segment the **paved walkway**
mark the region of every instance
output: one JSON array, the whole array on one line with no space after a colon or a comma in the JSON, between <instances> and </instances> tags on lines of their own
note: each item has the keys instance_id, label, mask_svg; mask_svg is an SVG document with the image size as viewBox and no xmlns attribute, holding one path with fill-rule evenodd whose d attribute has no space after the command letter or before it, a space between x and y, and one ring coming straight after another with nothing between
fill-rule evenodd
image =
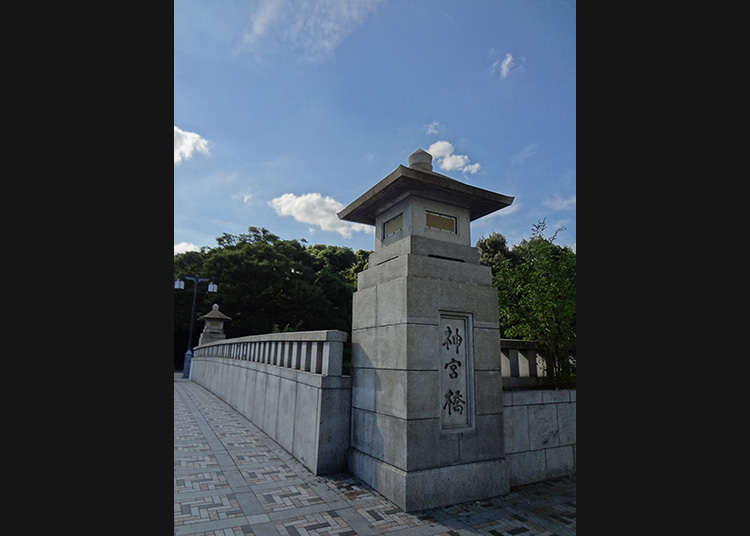
<instances>
[{"instance_id":1,"label":"paved walkway","mask_svg":"<svg viewBox=\"0 0 750 536\"><path fill-rule=\"evenodd\" d=\"M386 533L396 536L439 536L574 535L576 528L576 479L566 479L524 486L503 497L411 513L406 513L350 474L316 477L248 420L213 394L176 373L174 385L174 535L236 536L250 534L261 536L369 536Z\"/></svg>"}]
</instances>

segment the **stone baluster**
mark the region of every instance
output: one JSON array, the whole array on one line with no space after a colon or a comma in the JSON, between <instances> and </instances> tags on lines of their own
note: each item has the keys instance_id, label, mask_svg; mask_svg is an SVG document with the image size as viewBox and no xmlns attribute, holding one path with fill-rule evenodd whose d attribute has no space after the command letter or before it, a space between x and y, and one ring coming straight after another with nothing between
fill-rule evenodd
<instances>
[{"instance_id":1,"label":"stone baluster","mask_svg":"<svg viewBox=\"0 0 750 536\"><path fill-rule=\"evenodd\" d=\"M537 350L534 348L521 351L525 359L526 363L527 371L526 375L530 377L537 377ZM523 372L521 375L524 376Z\"/></svg>"},{"instance_id":2,"label":"stone baluster","mask_svg":"<svg viewBox=\"0 0 750 536\"><path fill-rule=\"evenodd\" d=\"M510 367L510 377L519 377L519 368L518 349L513 348L506 349L509 361Z\"/></svg>"},{"instance_id":3,"label":"stone baluster","mask_svg":"<svg viewBox=\"0 0 750 536\"><path fill-rule=\"evenodd\" d=\"M310 372L320 374L322 370L322 349L319 347L321 346L319 342L311 342L310 345Z\"/></svg>"},{"instance_id":4,"label":"stone baluster","mask_svg":"<svg viewBox=\"0 0 750 536\"><path fill-rule=\"evenodd\" d=\"M507 348L501 348L500 356L501 360L501 373L502 377L510 377L511 375L509 354Z\"/></svg>"},{"instance_id":5,"label":"stone baluster","mask_svg":"<svg viewBox=\"0 0 750 536\"><path fill-rule=\"evenodd\" d=\"M322 374L332 376L340 376L342 372L343 352L343 343L335 341L333 342L323 342L322 359Z\"/></svg>"},{"instance_id":6,"label":"stone baluster","mask_svg":"<svg viewBox=\"0 0 750 536\"><path fill-rule=\"evenodd\" d=\"M530 368L529 353L526 349L517 351L518 361L518 377L530 377L530 372L531 366Z\"/></svg>"},{"instance_id":7,"label":"stone baluster","mask_svg":"<svg viewBox=\"0 0 750 536\"><path fill-rule=\"evenodd\" d=\"M305 371L310 371L310 342L302 341L300 344L300 370Z\"/></svg>"},{"instance_id":8,"label":"stone baluster","mask_svg":"<svg viewBox=\"0 0 750 536\"><path fill-rule=\"evenodd\" d=\"M300 360L300 356L299 354L300 350L299 346L300 346L298 341L291 341L291 363L290 368L299 370Z\"/></svg>"}]
</instances>

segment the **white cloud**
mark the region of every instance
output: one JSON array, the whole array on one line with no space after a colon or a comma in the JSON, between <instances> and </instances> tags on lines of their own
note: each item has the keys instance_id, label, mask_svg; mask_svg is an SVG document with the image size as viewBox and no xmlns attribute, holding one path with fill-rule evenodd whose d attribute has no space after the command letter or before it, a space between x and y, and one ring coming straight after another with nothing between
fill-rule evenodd
<instances>
[{"instance_id":1,"label":"white cloud","mask_svg":"<svg viewBox=\"0 0 750 536\"><path fill-rule=\"evenodd\" d=\"M432 134L437 135L438 133L437 127L438 127L440 123L434 120L431 124L427 125L427 129L426 134Z\"/></svg>"},{"instance_id":2,"label":"white cloud","mask_svg":"<svg viewBox=\"0 0 750 536\"><path fill-rule=\"evenodd\" d=\"M450 171L463 168L468 165L469 161L468 156L464 155L451 154L443 158L440 164L442 169Z\"/></svg>"},{"instance_id":3,"label":"white cloud","mask_svg":"<svg viewBox=\"0 0 750 536\"><path fill-rule=\"evenodd\" d=\"M511 67L513 64L513 58L510 53L506 53L506 55L500 66L501 78L505 79L508 75Z\"/></svg>"},{"instance_id":4,"label":"white cloud","mask_svg":"<svg viewBox=\"0 0 750 536\"><path fill-rule=\"evenodd\" d=\"M251 17L251 22L250 29L245 33L244 38L248 44L254 43L263 37L269 27L277 18L283 3L283 0L262 0L258 8Z\"/></svg>"},{"instance_id":5,"label":"white cloud","mask_svg":"<svg viewBox=\"0 0 750 536\"><path fill-rule=\"evenodd\" d=\"M208 142L196 133L184 131L174 125L174 164L178 164L184 160L189 159L195 151L201 152L205 154L209 154Z\"/></svg>"},{"instance_id":6,"label":"white cloud","mask_svg":"<svg viewBox=\"0 0 750 536\"><path fill-rule=\"evenodd\" d=\"M194 244L186 242L182 242L178 244L174 244L174 255L191 251L200 251L200 248Z\"/></svg>"},{"instance_id":7,"label":"white cloud","mask_svg":"<svg viewBox=\"0 0 750 536\"><path fill-rule=\"evenodd\" d=\"M566 198L561 197L559 194L555 194L552 198L548 199L543 202L544 205L555 210L572 210L576 208L576 194Z\"/></svg>"},{"instance_id":8,"label":"white cloud","mask_svg":"<svg viewBox=\"0 0 750 536\"><path fill-rule=\"evenodd\" d=\"M353 231L369 233L375 230L372 226L340 220L336 214L344 208L343 204L328 196L324 197L319 193L310 193L298 196L289 192L269 201L268 205L274 209L279 216L291 216L298 222L315 225L326 231L334 231L346 238L351 238Z\"/></svg>"},{"instance_id":9,"label":"white cloud","mask_svg":"<svg viewBox=\"0 0 750 536\"><path fill-rule=\"evenodd\" d=\"M521 165L528 159L532 156L536 154L538 148L538 144L530 144L523 148L520 152L512 157L511 160L512 165L517 166Z\"/></svg>"},{"instance_id":10,"label":"white cloud","mask_svg":"<svg viewBox=\"0 0 750 536\"><path fill-rule=\"evenodd\" d=\"M231 195L232 200L233 199L240 200L245 204L249 205L253 198L253 194L249 192L247 193L236 193Z\"/></svg>"},{"instance_id":11,"label":"white cloud","mask_svg":"<svg viewBox=\"0 0 750 536\"><path fill-rule=\"evenodd\" d=\"M263 0L250 17L250 25L243 37L244 43L252 49L257 49L259 42L272 36L290 46L307 61L318 61L330 55L378 6L383 0Z\"/></svg>"},{"instance_id":12,"label":"white cloud","mask_svg":"<svg viewBox=\"0 0 750 536\"><path fill-rule=\"evenodd\" d=\"M469 164L470 160L468 156L462 155L454 154L454 146L448 141L442 140L432 144L427 150L437 161L440 168L446 171L460 170L464 173L475 174L481 167L479 163Z\"/></svg>"},{"instance_id":13,"label":"white cloud","mask_svg":"<svg viewBox=\"0 0 750 536\"><path fill-rule=\"evenodd\" d=\"M525 62L525 58L516 58L510 53L506 53L504 57L496 59L490 67L490 72L493 73L499 72L502 79L506 79L510 72L522 66ZM491 54L494 55L494 49L491 49Z\"/></svg>"},{"instance_id":14,"label":"white cloud","mask_svg":"<svg viewBox=\"0 0 750 536\"><path fill-rule=\"evenodd\" d=\"M480 164L478 163L473 163L475 164L470 164L464 167L462 171L465 173L475 174L480 168Z\"/></svg>"},{"instance_id":15,"label":"white cloud","mask_svg":"<svg viewBox=\"0 0 750 536\"><path fill-rule=\"evenodd\" d=\"M428 148L427 152L431 154L435 158L442 158L448 156L453 153L454 149L453 145L446 141L439 141L434 143Z\"/></svg>"}]
</instances>

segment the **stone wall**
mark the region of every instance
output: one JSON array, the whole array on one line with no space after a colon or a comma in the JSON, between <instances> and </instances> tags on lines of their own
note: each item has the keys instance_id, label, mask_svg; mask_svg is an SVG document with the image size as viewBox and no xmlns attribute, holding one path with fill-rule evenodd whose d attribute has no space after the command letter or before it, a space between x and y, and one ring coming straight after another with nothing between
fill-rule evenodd
<instances>
[{"instance_id":1,"label":"stone wall","mask_svg":"<svg viewBox=\"0 0 750 536\"><path fill-rule=\"evenodd\" d=\"M504 434L505 454L510 464L510 483L511 487L572 474L576 472L576 390L525 390L525 391L504 391Z\"/></svg>"},{"instance_id":2,"label":"stone wall","mask_svg":"<svg viewBox=\"0 0 750 536\"><path fill-rule=\"evenodd\" d=\"M301 370L286 368L270 364L229 358L193 356L190 379L207 389L236 409L262 430L315 474L329 474L346 471L346 453L349 446L349 432L351 408L351 378L347 376L328 376Z\"/></svg>"}]
</instances>

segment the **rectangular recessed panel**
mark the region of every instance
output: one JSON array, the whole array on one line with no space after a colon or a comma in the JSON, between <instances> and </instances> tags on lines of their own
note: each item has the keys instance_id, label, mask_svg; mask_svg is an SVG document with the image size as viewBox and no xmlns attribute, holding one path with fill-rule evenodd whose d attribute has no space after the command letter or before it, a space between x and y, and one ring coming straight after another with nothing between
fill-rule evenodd
<instances>
[{"instance_id":1,"label":"rectangular recessed panel","mask_svg":"<svg viewBox=\"0 0 750 536\"><path fill-rule=\"evenodd\" d=\"M456 218L452 216L444 215L427 211L426 214L426 223L428 227L439 229L455 233L456 231Z\"/></svg>"},{"instance_id":2,"label":"rectangular recessed panel","mask_svg":"<svg viewBox=\"0 0 750 536\"><path fill-rule=\"evenodd\" d=\"M384 223L384 237L387 237L401 230L402 228L403 214L400 214Z\"/></svg>"},{"instance_id":3,"label":"rectangular recessed panel","mask_svg":"<svg viewBox=\"0 0 750 536\"><path fill-rule=\"evenodd\" d=\"M472 319L469 313L454 313L440 312L440 334L438 355L439 361L441 395L440 400L441 408L441 429L446 432L453 432L464 431L473 427L474 400L473 385L474 385L472 329Z\"/></svg>"}]
</instances>

